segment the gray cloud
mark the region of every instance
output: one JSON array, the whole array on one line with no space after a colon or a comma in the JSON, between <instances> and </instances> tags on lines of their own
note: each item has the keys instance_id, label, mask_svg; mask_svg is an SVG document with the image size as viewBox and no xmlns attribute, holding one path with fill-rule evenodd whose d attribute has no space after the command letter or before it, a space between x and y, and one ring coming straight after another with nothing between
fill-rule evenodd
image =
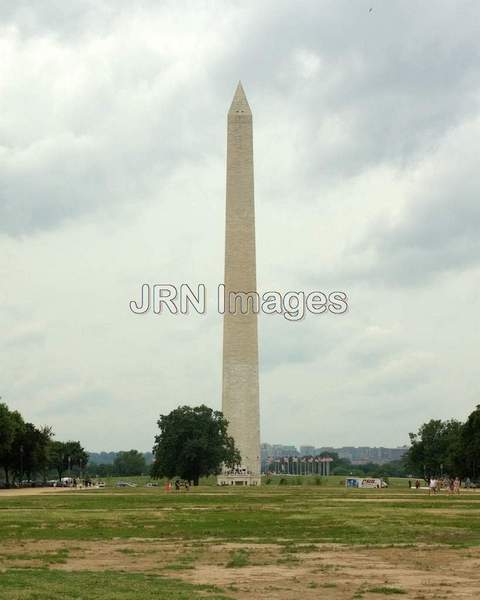
<instances>
[{"instance_id":1,"label":"gray cloud","mask_svg":"<svg viewBox=\"0 0 480 600\"><path fill-rule=\"evenodd\" d=\"M225 52L214 53L215 44L205 45L202 39L210 26L218 39L229 31L228 21L217 23L202 10L196 29L187 15L184 26L193 28L189 46L179 51L168 40L163 46L150 43L148 19L162 27L170 18L178 29L180 12L168 4L160 8L146 1L134 9L121 2L115 10L110 2L42 3L42 8L26 2L4 7L3 16L12 59L21 63L23 74L7 86L6 109L14 127L4 132L5 143L1 157L0 221L4 232L24 233L54 226L66 219L132 202L177 165L195 161L205 152L214 153L222 141L218 124L223 112L224 92L231 87L232 73L246 74L259 114L267 112L269 103L275 103L275 128L281 120L281 146L294 146L290 170L311 186L329 186L337 177L354 176L371 166L386 163L409 164L459 122L478 110L478 48L471 4L464 4L462 36L452 35L450 20L457 12L448 2L418 10L412 23L412 8L397 2L370 15L367 3L340 3L335 11L314 2L265 4L259 10L249 3L244 11L227 11L242 25L241 34L225 45ZM206 57L208 73L190 70L188 79L182 72L182 60L192 65ZM132 39L124 34L129 18L147 37ZM22 122L12 115L20 107L24 110ZM209 92L205 88L209 70L212 74ZM216 142L205 148L207 138ZM24 42L15 31L26 35Z\"/></svg>"},{"instance_id":2,"label":"gray cloud","mask_svg":"<svg viewBox=\"0 0 480 600\"><path fill-rule=\"evenodd\" d=\"M478 341L473 323L478 313L479 224L477 163L479 131L478 6L471 2L382 2L369 14L370 2L285 1L206 4L198 7L176 2L51 1L0 3L2 65L0 88L0 275L7 284L0 313L3 397L32 420L49 420L60 438L81 438L89 448L151 447L157 417L180 403L221 405L221 318L211 311L204 317L169 318L128 314L128 302L144 283L206 282L213 294L223 270L225 115L238 78L243 80L254 114L259 289L347 291L350 311L340 317L308 316L300 323L288 323L281 317L263 317L260 322L263 440L325 445L405 443L409 432L430 416L463 418L478 399Z\"/></svg>"},{"instance_id":3,"label":"gray cloud","mask_svg":"<svg viewBox=\"0 0 480 600\"><path fill-rule=\"evenodd\" d=\"M374 15L368 12L369 3L336 3L337 11L316 2L304 2L299 4L282 3L283 10L262 10L247 36L248 42L221 66L222 73L247 71L261 106L269 107L275 120L284 120L285 145L294 145L297 158L294 165L295 173L317 185L330 184L338 177L353 176L370 166L394 162L400 165L411 165L424 152L436 144L450 129L478 111L478 93L480 78L477 67L480 51L476 40L478 33L475 23L476 7L470 3L464 4L461 11L462 35L450 25L459 18L457 8L446 2L422 6L394 1L387 7L376 7Z\"/></svg>"},{"instance_id":4,"label":"gray cloud","mask_svg":"<svg viewBox=\"0 0 480 600\"><path fill-rule=\"evenodd\" d=\"M478 120L465 126L431 158L431 163L415 187L411 200L395 222L381 221L368 230L363 240L352 249L356 254L373 256L372 260L367 259L356 275L369 280L397 286L426 285L436 276L480 265L480 242L478 236L480 224L480 208L478 202L480 186L477 174L477 157L480 150L478 143L479 124Z\"/></svg>"}]
</instances>

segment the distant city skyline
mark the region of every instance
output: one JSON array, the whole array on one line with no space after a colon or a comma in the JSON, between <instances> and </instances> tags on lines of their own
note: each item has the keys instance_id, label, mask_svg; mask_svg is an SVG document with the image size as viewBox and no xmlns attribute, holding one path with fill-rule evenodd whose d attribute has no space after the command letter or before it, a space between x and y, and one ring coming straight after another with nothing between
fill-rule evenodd
<instances>
[{"instance_id":1,"label":"distant city skyline","mask_svg":"<svg viewBox=\"0 0 480 600\"><path fill-rule=\"evenodd\" d=\"M397 447L393 448L381 446L348 446L336 447L325 446L317 447L309 445L300 445L299 447L292 445L261 443L261 461L264 462L269 458L297 457L308 456L316 456L322 453L335 452L341 458L347 459L354 464L362 464L369 462L380 464L389 462L400 459L407 450L408 446ZM99 464L113 464L116 455L123 450L107 451L89 451L90 457L89 462ZM148 464L152 462L153 456L151 451L144 451L143 454Z\"/></svg>"},{"instance_id":2,"label":"distant city skyline","mask_svg":"<svg viewBox=\"0 0 480 600\"><path fill-rule=\"evenodd\" d=\"M295 445L289 445L261 443L261 453L263 461L270 457L273 458L279 458L289 456L316 456L323 453L334 452L341 458L349 460L353 464L361 464L369 462L381 464L398 460L405 454L408 449L408 445L394 447L376 446L343 446L339 447L325 446L316 447L309 445L300 445L298 449Z\"/></svg>"}]
</instances>

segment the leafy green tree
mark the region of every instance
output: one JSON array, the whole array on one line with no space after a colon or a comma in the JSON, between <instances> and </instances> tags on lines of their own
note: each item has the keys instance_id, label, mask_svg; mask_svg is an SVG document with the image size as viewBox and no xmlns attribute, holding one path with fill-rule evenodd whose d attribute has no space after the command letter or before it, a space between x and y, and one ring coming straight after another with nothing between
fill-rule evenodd
<instances>
[{"instance_id":1,"label":"leafy green tree","mask_svg":"<svg viewBox=\"0 0 480 600\"><path fill-rule=\"evenodd\" d=\"M461 436L461 449L463 453L465 464L465 474L476 479L480 474L480 405L477 405L476 409L470 414L462 429Z\"/></svg>"},{"instance_id":2,"label":"leafy green tree","mask_svg":"<svg viewBox=\"0 0 480 600\"><path fill-rule=\"evenodd\" d=\"M443 473L458 474L462 469L462 457L461 440L462 424L457 420L442 421L433 419L421 426L417 434L409 433L411 446L406 455L405 464L417 475L422 475L427 478Z\"/></svg>"},{"instance_id":3,"label":"leafy green tree","mask_svg":"<svg viewBox=\"0 0 480 600\"><path fill-rule=\"evenodd\" d=\"M24 475L28 479L32 480L37 473L41 473L45 479L47 463L47 450L52 434L50 427L44 427L39 429L31 423L24 423L23 427L17 429L12 446L12 453L10 465L15 479L23 479Z\"/></svg>"},{"instance_id":4,"label":"leafy green tree","mask_svg":"<svg viewBox=\"0 0 480 600\"><path fill-rule=\"evenodd\" d=\"M446 448L443 463L443 471L449 475L462 477L466 475L466 471L465 454L463 442L463 430L465 425L456 420L445 421L445 438Z\"/></svg>"},{"instance_id":5,"label":"leafy green tree","mask_svg":"<svg viewBox=\"0 0 480 600\"><path fill-rule=\"evenodd\" d=\"M86 452L79 441L65 441L65 447L67 458L67 465L72 472L76 474L84 470L88 462L89 456L88 452Z\"/></svg>"},{"instance_id":6,"label":"leafy green tree","mask_svg":"<svg viewBox=\"0 0 480 600\"><path fill-rule=\"evenodd\" d=\"M40 473L45 481L49 469L55 468L60 478L67 469L78 470L86 466L88 459L88 455L78 441L60 442L52 441L52 429L46 425L40 428L31 423L25 422L21 415L18 411L11 411L5 403L0 403L0 468L2 468L7 486L11 483L26 477L31 480Z\"/></svg>"},{"instance_id":7,"label":"leafy green tree","mask_svg":"<svg viewBox=\"0 0 480 600\"><path fill-rule=\"evenodd\" d=\"M84 450L79 441L69 441L65 442L53 441L50 444L48 453L49 459L49 467L56 470L59 480L67 472L70 474L74 473L77 474L85 468L88 462L88 453Z\"/></svg>"},{"instance_id":8,"label":"leafy green tree","mask_svg":"<svg viewBox=\"0 0 480 600\"><path fill-rule=\"evenodd\" d=\"M35 463L37 472L41 474L43 481L47 480L49 461L49 457L48 453L53 434L52 428L45 425L40 428L37 433L38 439L35 452Z\"/></svg>"},{"instance_id":9,"label":"leafy green tree","mask_svg":"<svg viewBox=\"0 0 480 600\"><path fill-rule=\"evenodd\" d=\"M10 484L10 474L15 462L15 442L24 430L25 426L23 419L18 411L10 411L5 403L0 403L0 466L3 468L5 476L5 482L7 486Z\"/></svg>"},{"instance_id":10,"label":"leafy green tree","mask_svg":"<svg viewBox=\"0 0 480 600\"><path fill-rule=\"evenodd\" d=\"M61 479L65 470L65 457L64 444L59 441L51 441L48 450L48 463L49 469L56 470L59 479Z\"/></svg>"},{"instance_id":11,"label":"leafy green tree","mask_svg":"<svg viewBox=\"0 0 480 600\"><path fill-rule=\"evenodd\" d=\"M136 450L132 449L133 450L119 452L116 457L113 464L113 473L120 475L127 475L131 476L140 475L146 472L147 468L145 458L143 454Z\"/></svg>"},{"instance_id":12,"label":"leafy green tree","mask_svg":"<svg viewBox=\"0 0 480 600\"><path fill-rule=\"evenodd\" d=\"M8 486L9 481L8 474L8 458L13 440L14 434L11 418L11 414L6 404L4 403L0 403L0 466L5 470L5 480Z\"/></svg>"},{"instance_id":13,"label":"leafy green tree","mask_svg":"<svg viewBox=\"0 0 480 600\"><path fill-rule=\"evenodd\" d=\"M199 477L218 473L222 463L230 467L240 464L241 458L239 452L235 447L233 438L228 435L227 429L228 423L221 412L213 410L204 405L196 407L180 406L167 415L161 415L158 424L161 433L156 436L153 450L154 460L152 467L152 476L171 478L177 476L193 482L198 485Z\"/></svg>"}]
</instances>

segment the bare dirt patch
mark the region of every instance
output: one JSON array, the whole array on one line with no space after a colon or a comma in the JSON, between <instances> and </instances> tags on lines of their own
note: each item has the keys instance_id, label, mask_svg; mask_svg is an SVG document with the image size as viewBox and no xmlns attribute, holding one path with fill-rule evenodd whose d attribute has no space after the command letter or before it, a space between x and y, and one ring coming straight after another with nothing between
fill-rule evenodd
<instances>
[{"instance_id":1,"label":"bare dirt patch","mask_svg":"<svg viewBox=\"0 0 480 600\"><path fill-rule=\"evenodd\" d=\"M233 591L236 598L243 599L260 597L269 600L284 600L296 597L300 594L306 600L320 597L342 600L350 599L355 594L359 597L375 598L390 597L389 590L397 590L397 594L405 593L409 597L421 599L445 598L472 599L480 596L480 576L474 572L480 565L480 551L438 547L412 548L355 548L339 546L331 547L318 545L318 552L294 553L269 565L245 567L231 571L217 565L198 565L196 569L182 576L188 580L197 583L212 583ZM385 593L377 592L383 588L387 589ZM378 590L374 593L367 590Z\"/></svg>"},{"instance_id":2,"label":"bare dirt patch","mask_svg":"<svg viewBox=\"0 0 480 600\"><path fill-rule=\"evenodd\" d=\"M194 542L148 540L104 541L46 541L8 542L0 549L0 570L16 566L42 566L69 571L88 570L115 570L161 574L200 584L214 584L224 589L226 594L239 600L262 598L266 600L281 600L296 599L300 594L303 600L318 598L345 600L353 597L376 598L390 597L388 590L394 589L410 598L428 600L444 598L469 599L480 597L480 548L458 549L441 546L392 547L376 548L318 544L279 545L273 544L220 544L202 540ZM241 566L235 566L239 552L242 558Z\"/></svg>"},{"instance_id":3,"label":"bare dirt patch","mask_svg":"<svg viewBox=\"0 0 480 600\"><path fill-rule=\"evenodd\" d=\"M77 491L71 488L55 487L46 487L44 488L20 488L4 489L0 490L0 498L12 497L35 496L49 494L56 494L68 492Z\"/></svg>"}]
</instances>

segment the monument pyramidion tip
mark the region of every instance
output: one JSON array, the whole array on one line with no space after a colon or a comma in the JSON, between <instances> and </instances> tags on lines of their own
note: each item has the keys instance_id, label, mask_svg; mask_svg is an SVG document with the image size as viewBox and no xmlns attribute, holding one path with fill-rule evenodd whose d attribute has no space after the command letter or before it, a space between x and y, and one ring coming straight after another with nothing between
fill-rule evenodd
<instances>
[{"instance_id":1,"label":"monument pyramidion tip","mask_svg":"<svg viewBox=\"0 0 480 600\"><path fill-rule=\"evenodd\" d=\"M228 114L230 115L237 114L241 114L252 115L251 110L246 97L241 81L239 81Z\"/></svg>"}]
</instances>

